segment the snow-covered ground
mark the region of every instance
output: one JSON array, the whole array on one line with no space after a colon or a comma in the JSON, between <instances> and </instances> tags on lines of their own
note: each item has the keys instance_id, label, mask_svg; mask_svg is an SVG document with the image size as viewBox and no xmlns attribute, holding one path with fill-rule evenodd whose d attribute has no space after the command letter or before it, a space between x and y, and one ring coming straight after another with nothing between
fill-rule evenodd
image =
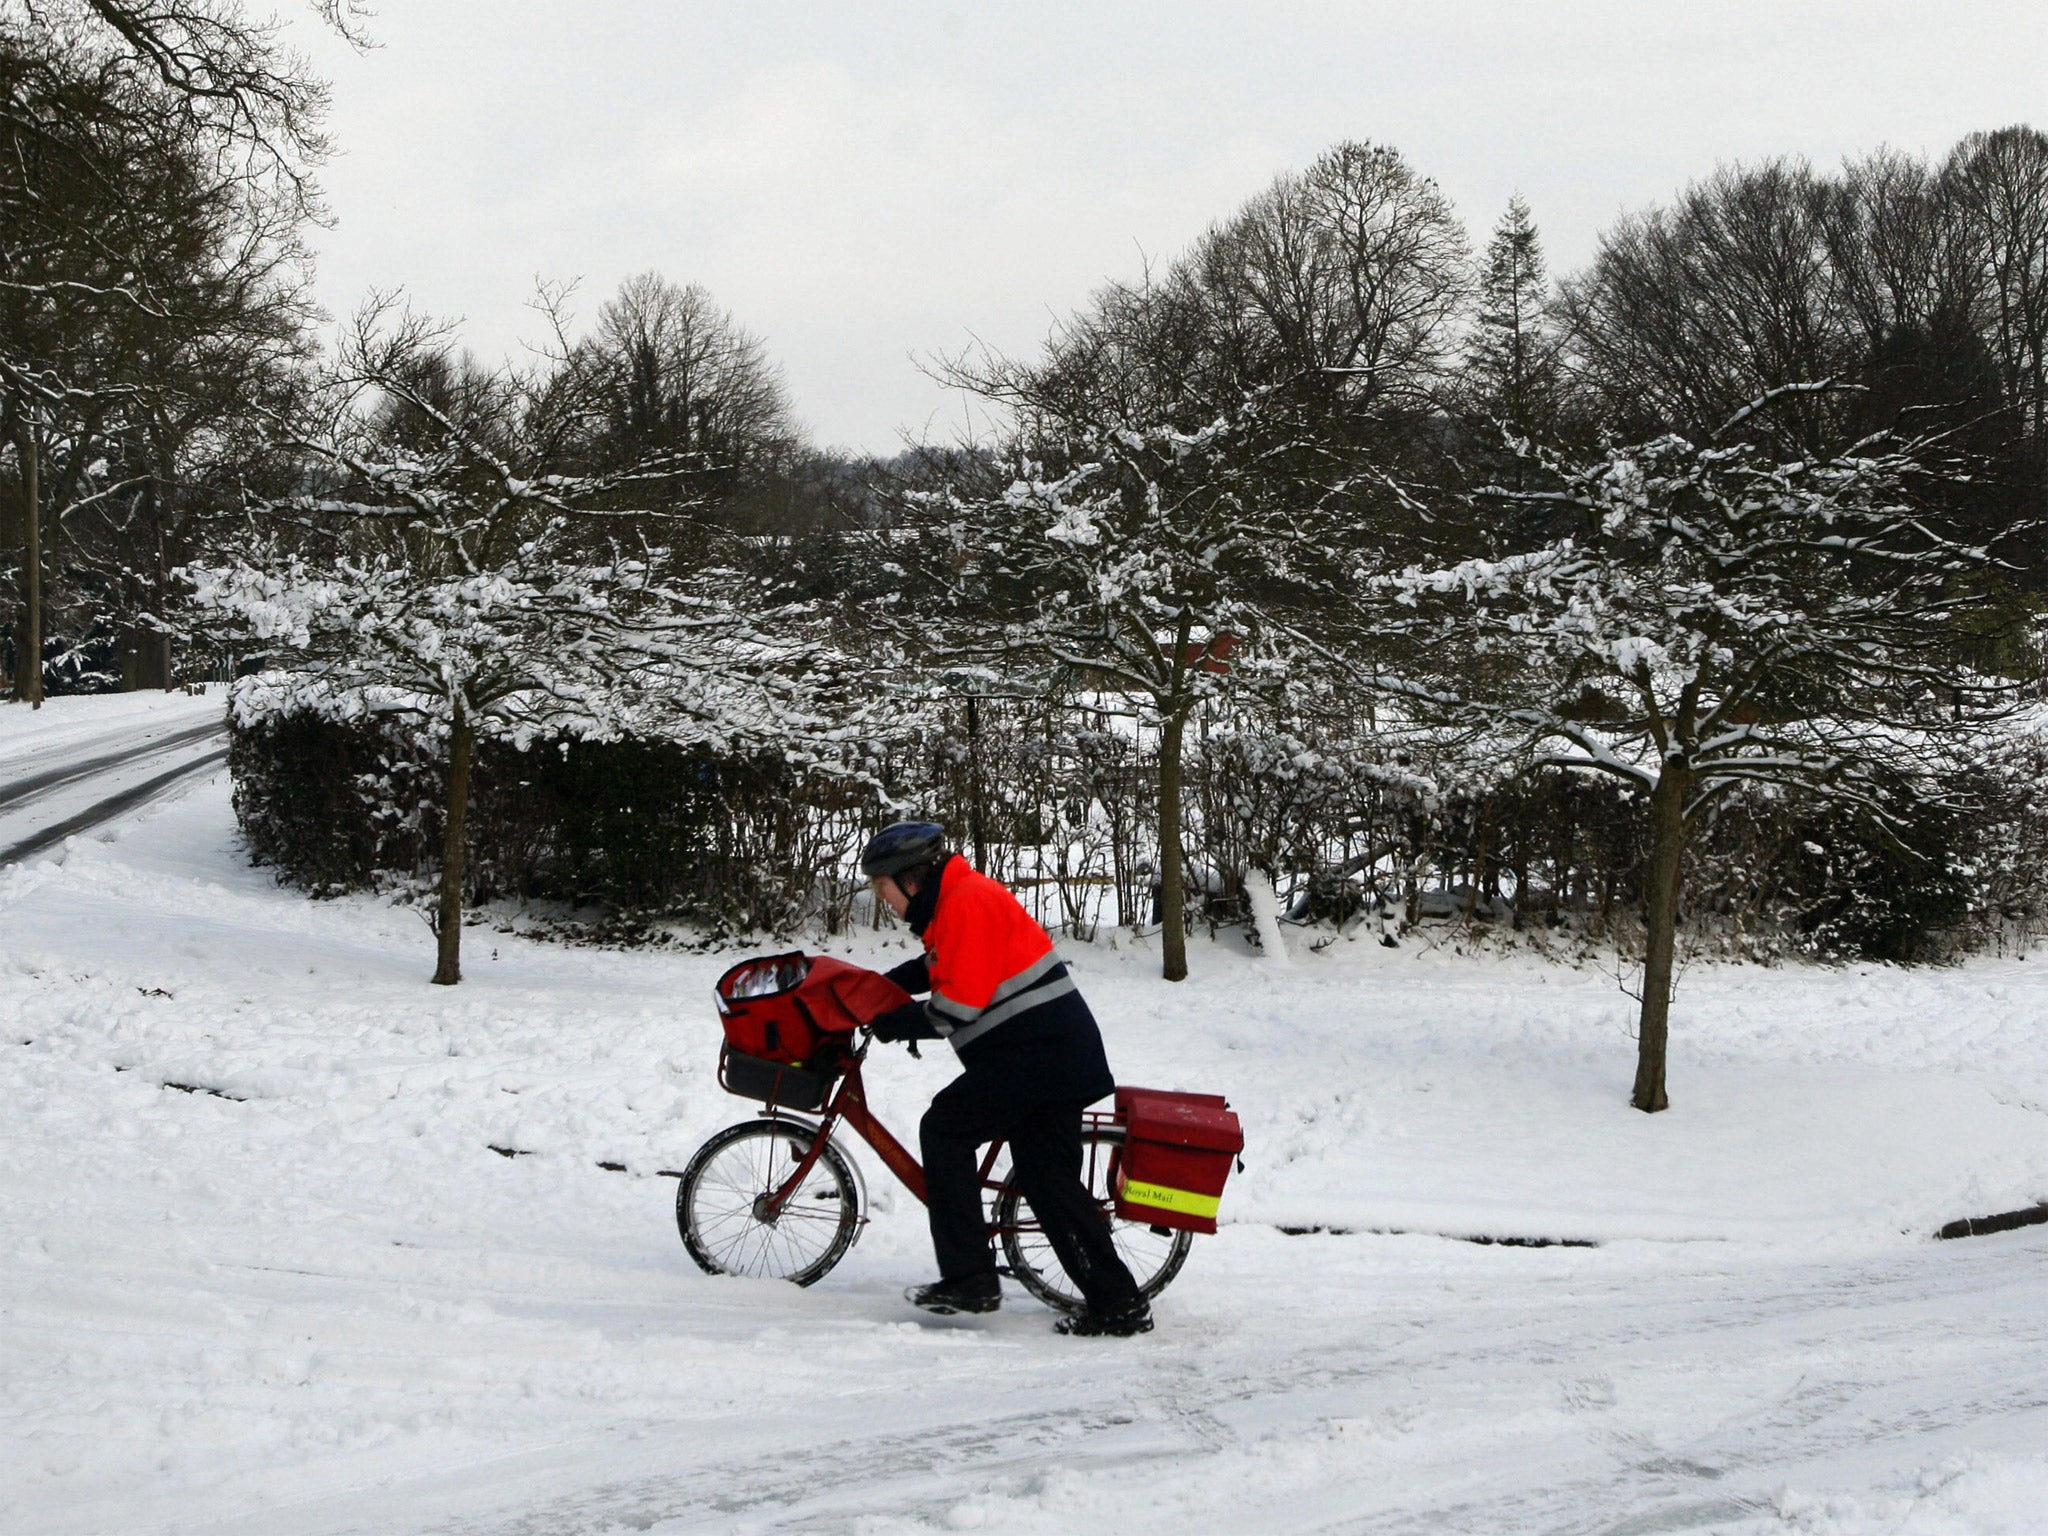
<instances>
[{"instance_id":1,"label":"snow-covered ground","mask_svg":"<svg viewBox=\"0 0 2048 1536\"><path fill-rule=\"evenodd\" d=\"M0 704L0 864L34 853L71 829L94 821L108 800L133 805L175 786L186 770L219 757L225 745L224 691L216 687L203 696L153 691L117 695L52 698L39 711L15 702Z\"/></svg>"},{"instance_id":2,"label":"snow-covered ground","mask_svg":"<svg viewBox=\"0 0 2048 1536\"><path fill-rule=\"evenodd\" d=\"M918 1321L897 1293L929 1272L920 1211L866 1158L876 1219L844 1264L812 1290L701 1276L675 1237L669 1169L749 1107L718 1092L709 983L732 957L584 951L471 928L462 987L430 988L431 938L415 914L368 899L309 903L240 860L223 777L0 877L0 1529L11 1535L695 1532L1613 1532L2041 1532L2048 1519L2048 1228L1941 1244L1936 1226L2048 1198L2048 957L1935 971L1705 968L1688 973L1676 1013L1671 1112L1647 1118L1626 1108L1631 1003L1600 973L1362 940L1275 966L1231 942L1196 946L1193 981L1167 987L1146 950L1068 947L1125 1081L1228 1092L1247 1125L1247 1166L1144 1339L1067 1341L1021 1292L993 1319ZM883 1116L907 1135L948 1065L881 1052L869 1080ZM1474 1246L1467 1235L1593 1238L1598 1248ZM887 960L900 938L872 935L840 952Z\"/></svg>"},{"instance_id":3,"label":"snow-covered ground","mask_svg":"<svg viewBox=\"0 0 2048 1536\"><path fill-rule=\"evenodd\" d=\"M37 710L14 701L0 702L0 781L75 758L82 758L129 744L153 731L170 732L224 717L224 689L215 686L202 695L149 690L113 695L52 697Z\"/></svg>"}]
</instances>

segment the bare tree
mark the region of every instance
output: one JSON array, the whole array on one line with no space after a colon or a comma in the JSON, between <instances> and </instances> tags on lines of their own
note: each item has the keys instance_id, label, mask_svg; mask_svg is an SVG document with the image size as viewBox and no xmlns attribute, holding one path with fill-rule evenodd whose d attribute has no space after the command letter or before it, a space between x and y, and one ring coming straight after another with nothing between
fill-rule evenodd
<instances>
[{"instance_id":1,"label":"bare tree","mask_svg":"<svg viewBox=\"0 0 2048 1536\"><path fill-rule=\"evenodd\" d=\"M600 307L588 336L570 340L565 290L546 292L542 301L555 326L562 367L556 375L554 408L564 429L580 434L585 452L598 467L635 462L653 455L694 455L703 468L689 489L697 500L734 505L787 468L801 441L784 385L762 342L698 285L680 285L650 271L629 279Z\"/></svg>"},{"instance_id":2,"label":"bare tree","mask_svg":"<svg viewBox=\"0 0 2048 1536\"><path fill-rule=\"evenodd\" d=\"M1785 384L1851 376L1862 359L1843 284L1829 251L1830 187L1802 162L1776 159L1755 166L1724 168L1686 190L1674 207L1627 218L1605 235L1591 268L1564 287L1576 371L1603 402L1603 414L1627 434L1673 431L1702 438L1752 397ZM1824 450L1847 441L1852 401L1841 394L1814 392L1791 399L1764 425L1789 449Z\"/></svg>"},{"instance_id":3,"label":"bare tree","mask_svg":"<svg viewBox=\"0 0 2048 1536\"><path fill-rule=\"evenodd\" d=\"M1211 308L1219 346L1240 390L1290 378L1317 381L1330 396L1358 407L1412 398L1437 381L1453 342L1453 325L1469 292L1468 250L1464 232L1447 198L1390 147L1347 141L1322 154L1305 172L1287 174L1202 240L1188 258L1187 269Z\"/></svg>"},{"instance_id":4,"label":"bare tree","mask_svg":"<svg viewBox=\"0 0 2048 1536\"><path fill-rule=\"evenodd\" d=\"M1234 410L1248 394L1283 386L1298 404L1355 435L1390 412L1428 410L1455 348L1455 328L1471 286L1465 233L1443 193L1390 148L1348 141L1323 154L1305 171L1284 174L1163 269L1107 285L1055 331L1034 370L1036 394L1049 412L1073 421L1176 422L1189 429Z\"/></svg>"},{"instance_id":5,"label":"bare tree","mask_svg":"<svg viewBox=\"0 0 2048 1536\"><path fill-rule=\"evenodd\" d=\"M1925 160L1888 149L1848 162L1831 190L1824 219L1829 258L1840 276L1842 297L1868 355L1879 355L1891 339L1909 332L1928 333L1955 322L1971 326L1976 279L1955 210Z\"/></svg>"},{"instance_id":6,"label":"bare tree","mask_svg":"<svg viewBox=\"0 0 2048 1536\"><path fill-rule=\"evenodd\" d=\"M309 173L331 150L322 125L329 103L328 89L303 58L283 45L277 19L252 17L240 0L0 0L0 33L43 37L129 80L153 82L176 107L185 141L207 147L222 175L284 186L305 214L318 212L318 190ZM356 47L368 46L365 0L311 0L308 10ZM61 103L54 115L21 113L10 103L0 111L23 127L47 127L63 118Z\"/></svg>"},{"instance_id":7,"label":"bare tree","mask_svg":"<svg viewBox=\"0 0 2048 1536\"><path fill-rule=\"evenodd\" d=\"M1956 213L1971 277L1979 330L1995 359L2007 404L2025 446L2036 513L2048 488L2048 135L2026 126L1968 135L1950 155L1940 175L1940 189Z\"/></svg>"}]
</instances>

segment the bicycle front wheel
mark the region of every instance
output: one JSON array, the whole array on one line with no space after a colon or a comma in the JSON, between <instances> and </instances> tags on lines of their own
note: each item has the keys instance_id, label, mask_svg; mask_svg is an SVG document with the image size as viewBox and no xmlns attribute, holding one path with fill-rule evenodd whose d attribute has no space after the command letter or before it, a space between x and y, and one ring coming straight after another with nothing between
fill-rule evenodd
<instances>
[{"instance_id":1,"label":"bicycle front wheel","mask_svg":"<svg viewBox=\"0 0 2048 1536\"><path fill-rule=\"evenodd\" d=\"M1109 1185L1112 1162L1123 1146L1124 1130L1116 1126L1087 1127L1083 1133L1083 1180L1108 1221L1116 1250L1147 1300L1156 1297L1179 1272L1192 1245L1191 1233L1117 1218ZM1066 1272L1020 1190L1009 1185L994 1200L994 1220L1011 1273L1031 1294L1055 1309L1071 1313L1085 1311L1085 1300Z\"/></svg>"},{"instance_id":2,"label":"bicycle front wheel","mask_svg":"<svg viewBox=\"0 0 2048 1536\"><path fill-rule=\"evenodd\" d=\"M800 1286L810 1285L832 1269L852 1246L861 1226L859 1186L841 1151L828 1142L804 1179L777 1213L767 1210L767 1198L795 1171L816 1137L812 1128L789 1122L764 1120L733 1125L715 1134L696 1152L680 1180L677 1198L677 1224L689 1255L707 1273L788 1280Z\"/></svg>"}]
</instances>

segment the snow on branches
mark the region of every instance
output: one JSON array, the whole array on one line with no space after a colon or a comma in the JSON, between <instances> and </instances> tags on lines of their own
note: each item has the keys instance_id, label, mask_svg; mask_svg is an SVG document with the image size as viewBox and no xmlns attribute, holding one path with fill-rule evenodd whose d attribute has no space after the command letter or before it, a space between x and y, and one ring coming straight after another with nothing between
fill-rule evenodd
<instances>
[{"instance_id":1,"label":"snow on branches","mask_svg":"<svg viewBox=\"0 0 2048 1536\"><path fill-rule=\"evenodd\" d=\"M1022 455L998 468L985 486L956 484L913 500L915 559L933 588L944 631L938 651L947 656L1000 656L1067 669L1148 699L1166 717L1222 686L1224 675L1283 674L1276 661L1293 607L1332 590L1344 566L1337 546L1345 530L1344 481L1316 481L1287 469L1280 446L1261 442L1253 424L1217 422L1192 433L1164 427L1078 433L1059 446L1057 462Z\"/></svg>"},{"instance_id":2,"label":"snow on branches","mask_svg":"<svg viewBox=\"0 0 2048 1536\"><path fill-rule=\"evenodd\" d=\"M940 670L993 665L1010 678L1029 676L1127 695L1155 717L1161 740L1161 860L1167 976L1186 974L1180 920L1180 743L1198 702L1230 686L1296 690L1310 680L1290 667L1294 625L1303 609L1332 600L1347 569L1342 546L1357 534L1359 502L1383 489L1380 478L1340 473L1340 458L1298 427L1277 391L1250 395L1235 416L1189 431L1164 425L1071 423L1041 434L1036 449L952 478L945 488L908 497L905 526L889 531L882 556L915 571L906 626Z\"/></svg>"},{"instance_id":3,"label":"snow on branches","mask_svg":"<svg viewBox=\"0 0 2048 1536\"><path fill-rule=\"evenodd\" d=\"M245 724L271 710L406 717L449 762L440 916L441 982L458 980L463 819L473 744L482 735L526 745L541 738L609 739L628 734L728 747L738 743L798 751L833 734L811 701L834 672L801 607L773 603L755 582L706 558L705 531L690 520L689 461L661 460L590 471L551 432L545 391L451 364L427 329L406 321L392 335L364 326L348 344L325 421L288 439L304 462L307 490L257 505L249 549L238 559L187 568L199 621L270 657L273 669L239 687L235 707ZM690 533L694 558L685 560L657 536Z\"/></svg>"},{"instance_id":4,"label":"snow on branches","mask_svg":"<svg viewBox=\"0 0 2048 1536\"><path fill-rule=\"evenodd\" d=\"M1609 774L1650 798L1652 832L1637 1108L1664 1108L1664 1049L1686 829L1731 787L1747 783L1817 791L1884 813L1889 798L1940 767L1946 748L1986 724L2011 685L1967 668L1963 619L1978 608L1990 555L1941 531L1940 492L1955 473L1934 466L1928 447L1871 440L1839 456L1780 463L1748 443L1701 445L1671 435L1575 463L1540 454L1531 489L1487 488L1474 499L1502 512L1516 553L1444 566L1363 573L1361 612L1376 631L1403 636L1419 663L1377 684L1428 714L1520 736L1534 763Z\"/></svg>"},{"instance_id":5,"label":"snow on branches","mask_svg":"<svg viewBox=\"0 0 2048 1536\"><path fill-rule=\"evenodd\" d=\"M1576 465L1545 458L1547 488L1478 493L1542 540L1512 555L1371 576L1376 621L1450 654L1477 654L1484 678L1407 678L1391 685L1410 696L1522 731L1542 763L1611 773L1648 792L1673 768L1696 784L1688 815L1733 781L1771 777L1855 797L1875 772L1902 767L1957 723L1978 719L2002 681L1970 674L1958 663L1956 618L1979 601L1970 579L1988 567L1989 552L1943 536L1926 499L1939 477L1910 448L1886 447L1833 459L1775 463L1749 445L1700 447L1672 435Z\"/></svg>"}]
</instances>

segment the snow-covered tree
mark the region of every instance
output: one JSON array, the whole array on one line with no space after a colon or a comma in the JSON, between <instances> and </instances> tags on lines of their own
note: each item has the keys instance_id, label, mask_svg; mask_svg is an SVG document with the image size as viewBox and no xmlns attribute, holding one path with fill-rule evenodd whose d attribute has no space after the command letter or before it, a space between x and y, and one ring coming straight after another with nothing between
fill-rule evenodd
<instances>
[{"instance_id":1,"label":"snow-covered tree","mask_svg":"<svg viewBox=\"0 0 2048 1536\"><path fill-rule=\"evenodd\" d=\"M373 316L345 345L322 427L289 440L305 460L311 489L257 507L251 547L240 559L187 569L201 619L270 654L274 670L241 684L236 705L246 718L297 707L341 717L408 720L447 756L434 982L458 982L469 767L477 739L608 738L626 734L778 746L819 729L802 702L817 653L797 631L799 616L694 553L687 576L642 535L651 516L636 498L687 473L689 463L664 459L598 475L564 471L524 433L523 408L535 395L516 380L450 362L436 332L412 320L381 328Z\"/></svg>"},{"instance_id":2,"label":"snow-covered tree","mask_svg":"<svg viewBox=\"0 0 2048 1536\"><path fill-rule=\"evenodd\" d=\"M186 495L195 465L213 458L297 353L307 311L305 253L298 233L308 209L303 168L314 147L275 113L310 130L318 83L276 72L299 68L232 4L60 3L0 6L0 473L8 522L21 527L16 692L37 700L46 650L103 653L111 630L139 650L158 638L147 616L160 606L166 569L184 554L219 499ZM167 676L168 651L154 644L155 675ZM272 91L271 110L243 92Z\"/></svg>"},{"instance_id":3,"label":"snow-covered tree","mask_svg":"<svg viewBox=\"0 0 2048 1536\"><path fill-rule=\"evenodd\" d=\"M1539 532L1510 557L1378 574L1363 608L1377 630L1399 630L1441 666L1375 680L1422 711L1519 736L1535 764L1612 776L1648 801L1652 845L1644 895L1646 942L1634 1106L1650 1112L1667 1106L1664 1059L1687 833L1728 790L1760 784L1857 801L1883 815L1887 786L1911 782L1938 766L1946 743L1978 727L1996 681L1970 678L1959 662L1958 625L1990 556L1945 536L1926 511L1939 477L1912 447L1873 441L1839 457L1783 462L1742 441L1695 443L1671 435L1576 463L1545 459L1542 488L1489 492Z\"/></svg>"},{"instance_id":4,"label":"snow-covered tree","mask_svg":"<svg viewBox=\"0 0 2048 1536\"><path fill-rule=\"evenodd\" d=\"M1287 413L1271 396L1249 402L1236 418L1185 431L1166 426L1068 430L1057 443L1058 462L1021 456L995 465L979 484L960 479L943 492L913 499L903 522L877 538L877 557L907 575L903 624L939 666L992 666L1011 685L1062 678L1073 685L1129 697L1160 735L1159 868L1163 907L1163 974L1171 981L1186 977L1181 760L1184 733L1201 700L1232 684L1287 683L1292 625L1303 606L1329 601L1344 567L1338 550L1355 535L1359 506L1386 485L1343 473L1325 450L1292 434Z\"/></svg>"}]
</instances>

